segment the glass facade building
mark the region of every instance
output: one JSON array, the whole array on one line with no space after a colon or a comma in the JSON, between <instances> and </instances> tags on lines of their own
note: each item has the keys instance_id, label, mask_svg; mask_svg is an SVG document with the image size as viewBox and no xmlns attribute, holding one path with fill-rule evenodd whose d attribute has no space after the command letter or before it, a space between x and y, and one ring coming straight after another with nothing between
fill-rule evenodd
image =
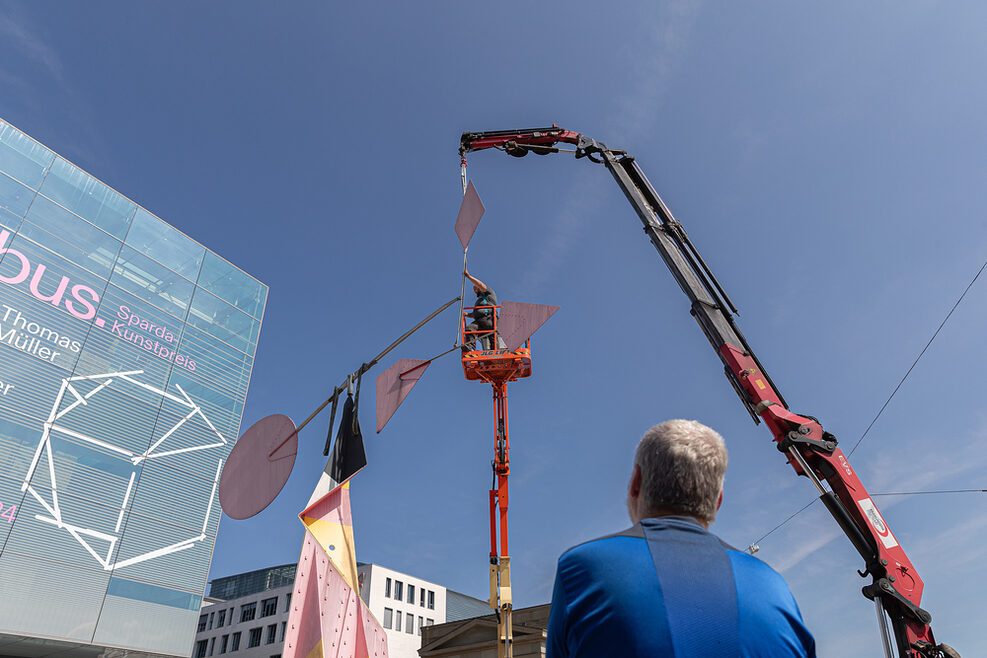
<instances>
[{"instance_id":1,"label":"glass facade building","mask_svg":"<svg viewBox=\"0 0 987 658\"><path fill-rule=\"evenodd\" d=\"M190 655L221 511L216 493L220 471L237 437L267 295L264 285L0 119L0 655L49 655L56 646L63 655L95 655L101 646L143 654Z\"/></svg>"},{"instance_id":2,"label":"glass facade building","mask_svg":"<svg viewBox=\"0 0 987 658\"><path fill-rule=\"evenodd\" d=\"M209 593L210 597L225 600L235 599L293 584L295 579L297 564L293 563L215 579L212 581Z\"/></svg>"}]
</instances>

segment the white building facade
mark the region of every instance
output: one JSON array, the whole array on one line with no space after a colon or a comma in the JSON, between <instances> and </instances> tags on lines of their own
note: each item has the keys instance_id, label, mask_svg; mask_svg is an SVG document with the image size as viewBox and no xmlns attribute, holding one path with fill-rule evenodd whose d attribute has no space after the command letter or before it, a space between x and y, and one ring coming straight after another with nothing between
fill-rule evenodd
<instances>
[{"instance_id":1,"label":"white building facade","mask_svg":"<svg viewBox=\"0 0 987 658\"><path fill-rule=\"evenodd\" d=\"M193 646L192 658L204 658L232 654L239 658L280 658L285 636L293 586L288 585L227 601L221 601L203 607L199 620L196 640Z\"/></svg>"},{"instance_id":2,"label":"white building facade","mask_svg":"<svg viewBox=\"0 0 987 658\"><path fill-rule=\"evenodd\" d=\"M358 566L361 597L384 629L388 639L388 658L418 658L423 626L446 622L446 587L374 564L363 564Z\"/></svg>"}]
</instances>

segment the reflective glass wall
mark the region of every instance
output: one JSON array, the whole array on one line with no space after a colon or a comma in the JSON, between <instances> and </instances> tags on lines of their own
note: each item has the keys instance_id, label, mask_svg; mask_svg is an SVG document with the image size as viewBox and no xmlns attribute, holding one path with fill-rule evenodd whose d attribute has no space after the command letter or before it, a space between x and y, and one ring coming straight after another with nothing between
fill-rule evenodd
<instances>
[{"instance_id":1,"label":"reflective glass wall","mask_svg":"<svg viewBox=\"0 0 987 658\"><path fill-rule=\"evenodd\" d=\"M4 122L0 120L0 632L189 656L220 515L216 491L219 472L237 436L267 294L266 286Z\"/></svg>"}]
</instances>

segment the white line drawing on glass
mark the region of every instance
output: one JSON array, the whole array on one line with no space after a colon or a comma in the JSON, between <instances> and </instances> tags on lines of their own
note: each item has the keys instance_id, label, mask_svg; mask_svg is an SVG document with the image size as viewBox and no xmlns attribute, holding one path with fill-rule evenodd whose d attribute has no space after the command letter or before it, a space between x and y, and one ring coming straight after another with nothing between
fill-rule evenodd
<instances>
[{"instance_id":1,"label":"white line drawing on glass","mask_svg":"<svg viewBox=\"0 0 987 658\"><path fill-rule=\"evenodd\" d=\"M113 561L128 503L132 496L136 478L142 462L180 454L218 448L228 444L228 440L218 431L202 410L179 385L174 385L181 397L133 378L144 373L143 369L64 378L47 419L43 426L43 432L20 490L27 491L48 512L49 516L38 514L34 518L64 530L70 535L107 571L128 566L191 548L205 537L224 459L219 458L200 534L184 538L174 543L123 560ZM94 522L80 519L66 519L59 502L52 436L66 436L126 457L133 465L113 528L93 529ZM139 453L69 428L60 420L77 407L90 405L93 398L119 381L123 381L160 396L190 411L144 451ZM215 441L209 437L203 444L170 449L168 439L197 415L216 437ZM43 457L47 464L47 474L50 481L50 500L41 494L49 488L43 487L40 493L31 483ZM84 395L77 390L72 382L98 382L97 386ZM94 539L107 543L105 555L93 547Z\"/></svg>"}]
</instances>

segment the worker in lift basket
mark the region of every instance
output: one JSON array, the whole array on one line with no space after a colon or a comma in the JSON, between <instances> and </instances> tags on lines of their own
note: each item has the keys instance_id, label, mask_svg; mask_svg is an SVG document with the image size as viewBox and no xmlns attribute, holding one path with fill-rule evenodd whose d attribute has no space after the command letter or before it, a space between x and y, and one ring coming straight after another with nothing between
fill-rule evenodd
<instances>
[{"instance_id":1,"label":"worker in lift basket","mask_svg":"<svg viewBox=\"0 0 987 658\"><path fill-rule=\"evenodd\" d=\"M472 283L474 292L477 297L473 305L477 307L498 305L497 297L494 291L480 280L470 274L466 268L463 273ZM494 327L495 308L476 308L470 313L474 321L466 326L466 331L488 330L492 331ZM486 334L465 334L461 351L465 352L475 349L495 349L496 341L493 333Z\"/></svg>"},{"instance_id":2,"label":"worker in lift basket","mask_svg":"<svg viewBox=\"0 0 987 658\"><path fill-rule=\"evenodd\" d=\"M566 551L559 559L548 627L546 658L648 657L705 658L763 657L768 658L814 658L815 640L804 625L794 597L782 577L758 559L726 545L708 530L722 502L727 453L723 438L709 427L692 420L671 420L651 428L638 444L626 500L633 527L622 532L587 542Z\"/></svg>"}]
</instances>

